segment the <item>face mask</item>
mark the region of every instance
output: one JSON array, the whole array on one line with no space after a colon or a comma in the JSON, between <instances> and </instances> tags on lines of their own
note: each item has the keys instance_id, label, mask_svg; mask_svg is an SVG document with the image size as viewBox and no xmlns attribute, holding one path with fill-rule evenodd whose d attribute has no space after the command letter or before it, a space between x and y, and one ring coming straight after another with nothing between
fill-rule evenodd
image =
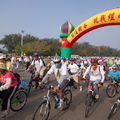
<instances>
[{"instance_id":1,"label":"face mask","mask_svg":"<svg viewBox=\"0 0 120 120\"><path fill-rule=\"evenodd\" d=\"M55 63L55 67L57 68L61 68L61 65L63 64L59 63Z\"/></svg>"}]
</instances>

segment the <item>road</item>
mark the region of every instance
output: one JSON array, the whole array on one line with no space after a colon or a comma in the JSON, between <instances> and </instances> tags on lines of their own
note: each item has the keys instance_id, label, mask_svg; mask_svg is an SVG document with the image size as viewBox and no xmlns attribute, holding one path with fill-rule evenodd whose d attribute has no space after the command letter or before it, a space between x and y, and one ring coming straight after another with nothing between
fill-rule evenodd
<instances>
[{"instance_id":1,"label":"road","mask_svg":"<svg viewBox=\"0 0 120 120\"><path fill-rule=\"evenodd\" d=\"M54 106L53 101L51 101L52 106L51 108L51 112L49 118L49 120L107 120L107 117L109 113L109 110L112 105L119 95L118 93L114 98L108 98L105 91L106 87L109 82L105 82L104 87L103 85L101 89L100 87L101 96L99 102L93 105L90 111L90 113L88 117L86 118L84 117L85 111L85 99L87 91L86 83L82 82L83 87L83 91L75 90L73 89L72 91L73 95L72 102L69 108L65 111L61 111L57 109L54 109ZM10 111L10 113L4 120L32 120L32 118L33 114L37 107L41 102L42 98L45 93L44 91L44 93L39 89L35 90L32 90L30 93L30 97L29 95L28 100L24 108L21 110L17 112ZM30 77L30 73L26 73L24 70L18 70L18 72L23 78L24 79L28 82ZM118 111L113 117L111 120L119 120L119 109ZM51 76L50 80L50 84L54 84L55 78L54 76ZM0 119L1 120L2 120L4 119Z\"/></svg>"}]
</instances>

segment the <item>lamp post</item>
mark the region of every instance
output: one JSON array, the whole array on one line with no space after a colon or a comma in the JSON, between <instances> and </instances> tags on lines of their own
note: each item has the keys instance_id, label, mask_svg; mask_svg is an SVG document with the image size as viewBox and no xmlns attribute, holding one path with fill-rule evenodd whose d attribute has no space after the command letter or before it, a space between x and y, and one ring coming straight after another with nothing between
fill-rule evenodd
<instances>
[{"instance_id":1,"label":"lamp post","mask_svg":"<svg viewBox=\"0 0 120 120\"><path fill-rule=\"evenodd\" d=\"M21 36L21 46L23 46L23 35L24 31L22 29L21 32L22 33Z\"/></svg>"}]
</instances>

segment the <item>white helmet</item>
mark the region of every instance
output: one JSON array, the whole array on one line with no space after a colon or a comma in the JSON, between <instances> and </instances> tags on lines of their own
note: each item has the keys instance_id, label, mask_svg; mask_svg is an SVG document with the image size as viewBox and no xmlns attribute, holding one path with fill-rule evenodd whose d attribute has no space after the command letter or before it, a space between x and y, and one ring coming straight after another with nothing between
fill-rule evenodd
<instances>
[{"instance_id":1,"label":"white helmet","mask_svg":"<svg viewBox=\"0 0 120 120\"><path fill-rule=\"evenodd\" d=\"M56 54L53 60L53 62L60 62L61 61L61 57Z\"/></svg>"},{"instance_id":2,"label":"white helmet","mask_svg":"<svg viewBox=\"0 0 120 120\"><path fill-rule=\"evenodd\" d=\"M5 56L4 54L0 56L0 59L5 59L6 58L6 54Z\"/></svg>"},{"instance_id":3,"label":"white helmet","mask_svg":"<svg viewBox=\"0 0 120 120\"><path fill-rule=\"evenodd\" d=\"M84 61L84 65L87 65L89 63L86 61Z\"/></svg>"},{"instance_id":4,"label":"white helmet","mask_svg":"<svg viewBox=\"0 0 120 120\"><path fill-rule=\"evenodd\" d=\"M111 67L113 68L111 69L117 69L117 66L115 65Z\"/></svg>"}]
</instances>

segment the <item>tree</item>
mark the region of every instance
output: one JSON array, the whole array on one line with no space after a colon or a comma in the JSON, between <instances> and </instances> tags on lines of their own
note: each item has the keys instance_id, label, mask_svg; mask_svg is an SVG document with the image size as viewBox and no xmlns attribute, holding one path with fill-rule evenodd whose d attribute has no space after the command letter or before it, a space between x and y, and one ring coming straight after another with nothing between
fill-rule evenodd
<instances>
[{"instance_id":1,"label":"tree","mask_svg":"<svg viewBox=\"0 0 120 120\"><path fill-rule=\"evenodd\" d=\"M12 52L15 51L15 47L18 45L21 45L21 34L8 34L10 35L5 35L5 36L0 42L1 45L2 43L7 50L8 48L8 52ZM26 34L23 38L23 42L24 44L28 42L38 41L38 38L30 35L31 34Z\"/></svg>"}]
</instances>

